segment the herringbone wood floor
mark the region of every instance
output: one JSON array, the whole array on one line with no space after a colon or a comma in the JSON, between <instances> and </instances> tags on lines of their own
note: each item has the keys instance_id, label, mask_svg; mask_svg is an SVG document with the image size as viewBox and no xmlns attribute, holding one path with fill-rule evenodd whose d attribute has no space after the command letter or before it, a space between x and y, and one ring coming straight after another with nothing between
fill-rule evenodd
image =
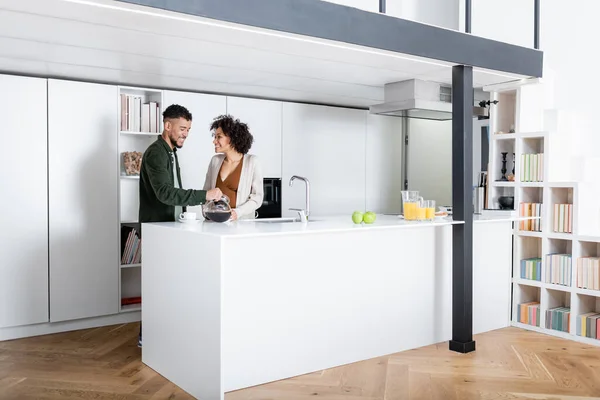
<instances>
[{"instance_id":1,"label":"herringbone wood floor","mask_svg":"<svg viewBox=\"0 0 600 400\"><path fill-rule=\"evenodd\" d=\"M593 347L514 328L508 328L476 336L477 352L466 355L449 352L446 343L400 353L230 393L224 397L228 400L294 400L319 399L326 400L477 399L563 399L574 400L600 398L600 348ZM0 399L104 399L117 400L192 399L187 394L142 364L136 342L139 324L128 324L5 342L0 342Z\"/></svg>"}]
</instances>

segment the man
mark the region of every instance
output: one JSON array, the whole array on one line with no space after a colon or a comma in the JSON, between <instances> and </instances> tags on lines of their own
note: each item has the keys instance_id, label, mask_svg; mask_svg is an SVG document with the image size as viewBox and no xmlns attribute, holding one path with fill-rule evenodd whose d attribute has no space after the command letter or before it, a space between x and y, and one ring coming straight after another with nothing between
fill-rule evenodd
<instances>
[{"instance_id":1,"label":"man","mask_svg":"<svg viewBox=\"0 0 600 400\"><path fill-rule=\"evenodd\" d=\"M182 189L180 170L176 150L182 148L191 128L192 114L184 107L175 103L166 108L163 113L164 130L161 136L147 148L143 155L140 172L139 202L139 223L175 221L182 210L185 211L186 206L193 206L202 204L208 201L221 198L222 192L218 188L207 190ZM140 325L138 347L142 346L142 330Z\"/></svg>"}]
</instances>

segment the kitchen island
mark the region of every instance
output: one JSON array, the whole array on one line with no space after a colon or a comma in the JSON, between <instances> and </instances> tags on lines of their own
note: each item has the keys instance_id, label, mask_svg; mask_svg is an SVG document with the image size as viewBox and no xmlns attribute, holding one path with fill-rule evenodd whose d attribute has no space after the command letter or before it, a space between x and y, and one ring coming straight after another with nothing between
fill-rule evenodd
<instances>
[{"instance_id":1,"label":"kitchen island","mask_svg":"<svg viewBox=\"0 0 600 400\"><path fill-rule=\"evenodd\" d=\"M406 222L395 216L379 216L373 225L354 225L349 216L321 218L306 223L292 222L239 221L220 224L212 222L142 224L143 362L192 395L201 399L222 399L226 392L449 340L452 332L452 224L463 223L449 219L429 222ZM473 332L478 333L509 326L510 302L513 217L476 218L474 223L473 296Z\"/></svg>"}]
</instances>

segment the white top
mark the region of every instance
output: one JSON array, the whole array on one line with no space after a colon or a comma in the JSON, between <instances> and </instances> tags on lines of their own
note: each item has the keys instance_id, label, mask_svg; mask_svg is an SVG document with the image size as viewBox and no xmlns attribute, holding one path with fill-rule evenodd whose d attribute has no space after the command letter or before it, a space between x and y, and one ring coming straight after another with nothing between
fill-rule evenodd
<instances>
[{"instance_id":1,"label":"white top","mask_svg":"<svg viewBox=\"0 0 600 400\"><path fill-rule=\"evenodd\" d=\"M250 220L230 221L223 223L198 220L190 222L167 222L149 223L171 229L185 230L194 233L223 237L261 236L293 234L308 234L313 233L336 232L387 229L409 229L429 227L445 226L464 223L464 221L453 221L450 217L440 218L434 221L405 221L398 216L378 214L374 224L353 224L351 215L345 216L312 217L308 223L292 222L282 222L270 223L260 219ZM483 218L474 215L474 223L501 222L509 222L523 219L522 217L506 216L491 216Z\"/></svg>"},{"instance_id":2,"label":"white top","mask_svg":"<svg viewBox=\"0 0 600 400\"><path fill-rule=\"evenodd\" d=\"M254 219L256 210L262 206L264 196L263 179L263 175L261 166L257 156L250 154L245 154L243 160L243 165L240 177L237 193L235 210L239 219ZM209 190L215 188L218 175L225 157L224 153L213 156L209 164L204 185L204 190Z\"/></svg>"}]
</instances>

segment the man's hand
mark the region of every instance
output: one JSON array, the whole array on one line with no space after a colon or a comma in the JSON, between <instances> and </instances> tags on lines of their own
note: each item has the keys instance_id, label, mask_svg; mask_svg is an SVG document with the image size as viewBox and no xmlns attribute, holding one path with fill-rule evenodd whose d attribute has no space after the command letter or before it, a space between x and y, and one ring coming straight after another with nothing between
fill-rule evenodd
<instances>
[{"instance_id":1,"label":"man's hand","mask_svg":"<svg viewBox=\"0 0 600 400\"><path fill-rule=\"evenodd\" d=\"M231 218L229 218L233 221L237 220L238 217L236 212L237 211L233 210L231 212Z\"/></svg>"},{"instance_id":2,"label":"man's hand","mask_svg":"<svg viewBox=\"0 0 600 400\"><path fill-rule=\"evenodd\" d=\"M222 196L222 191L218 188L213 188L215 189L208 190L206 196L206 200L208 201L215 200L219 200Z\"/></svg>"}]
</instances>

